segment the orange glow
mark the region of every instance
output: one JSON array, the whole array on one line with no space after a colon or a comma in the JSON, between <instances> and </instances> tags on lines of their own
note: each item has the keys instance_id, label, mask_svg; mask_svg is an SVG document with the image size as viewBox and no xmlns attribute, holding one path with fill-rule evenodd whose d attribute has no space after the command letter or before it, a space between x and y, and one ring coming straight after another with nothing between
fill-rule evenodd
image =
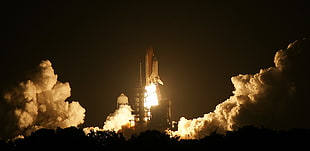
<instances>
[{"instance_id":1,"label":"orange glow","mask_svg":"<svg viewBox=\"0 0 310 151\"><path fill-rule=\"evenodd\" d=\"M154 84L149 84L151 85L145 86L146 93L145 91L145 97L144 106L149 109L152 107L150 106L154 106L158 105L158 97L156 91L156 85Z\"/></svg>"}]
</instances>

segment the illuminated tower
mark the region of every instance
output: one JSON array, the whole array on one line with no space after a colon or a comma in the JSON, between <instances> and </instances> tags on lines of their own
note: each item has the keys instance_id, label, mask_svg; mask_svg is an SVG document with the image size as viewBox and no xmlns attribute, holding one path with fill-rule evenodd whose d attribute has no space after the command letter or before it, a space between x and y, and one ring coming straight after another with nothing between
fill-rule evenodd
<instances>
[{"instance_id":1,"label":"illuminated tower","mask_svg":"<svg viewBox=\"0 0 310 151\"><path fill-rule=\"evenodd\" d=\"M140 70L139 79L139 84L137 88L136 89L136 94L134 106L135 122L138 125L142 125L146 122L145 119L146 111L145 113L144 101L145 97L144 96L145 90L143 85L142 76L142 72L141 63L140 61L140 65L139 72Z\"/></svg>"},{"instance_id":2,"label":"illuminated tower","mask_svg":"<svg viewBox=\"0 0 310 151\"><path fill-rule=\"evenodd\" d=\"M163 83L160 78L158 73L158 61L156 58L152 47L149 47L146 52L145 59L145 81L144 85L142 79L142 73L141 62L140 65L140 83L138 87L136 92L137 92L135 100L135 107L134 105L135 110L134 115L135 113L135 123L146 126L149 128L154 129L163 130L171 127L171 101L168 99L162 99L161 94L159 88Z\"/></svg>"}]
</instances>

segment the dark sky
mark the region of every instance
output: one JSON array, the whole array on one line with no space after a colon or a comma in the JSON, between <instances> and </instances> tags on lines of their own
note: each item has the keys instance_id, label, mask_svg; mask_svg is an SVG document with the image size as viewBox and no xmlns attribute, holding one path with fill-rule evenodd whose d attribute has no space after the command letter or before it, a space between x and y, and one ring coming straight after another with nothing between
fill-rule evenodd
<instances>
[{"instance_id":1,"label":"dark sky","mask_svg":"<svg viewBox=\"0 0 310 151\"><path fill-rule=\"evenodd\" d=\"M44 59L49 59L52 63L53 67L61 82L69 82L72 90L71 97L67 100L77 100L86 110L85 126L102 126L107 116L115 110L117 96L123 92L129 97L129 101L133 104L135 89L139 81L139 62L144 61L145 50L152 44L159 63L159 74L165 85L162 89L162 93L171 99L173 104L173 120L177 120L182 116L189 118L197 117L214 110L215 106L230 97L234 88L229 78L239 74L258 73L259 69L274 66L273 58L276 51L285 47L290 43L303 37L308 37L310 32L310 8L306 1L292 1L282 2L261 1L241 2L211 2L205 1L143 2L135 1L131 2L117 1L79 2L74 1L57 3L53 2L40 2L8 4L6 13L7 33L5 46L0 57L1 78L0 85L2 93L9 88L26 79L32 70Z\"/></svg>"}]
</instances>

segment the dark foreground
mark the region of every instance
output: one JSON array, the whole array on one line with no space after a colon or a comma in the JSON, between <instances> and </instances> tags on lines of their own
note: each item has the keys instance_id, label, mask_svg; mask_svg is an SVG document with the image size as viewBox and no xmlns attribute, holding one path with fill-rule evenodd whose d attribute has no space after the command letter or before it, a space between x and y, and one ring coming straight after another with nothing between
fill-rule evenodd
<instances>
[{"instance_id":1,"label":"dark foreground","mask_svg":"<svg viewBox=\"0 0 310 151\"><path fill-rule=\"evenodd\" d=\"M306 129L294 129L283 131L277 131L264 128L256 128L251 126L247 126L233 132L229 132L225 135L216 134L216 133L198 140L180 140L177 138L172 138L168 135L155 130L151 130L143 132L140 135L134 136L131 139L127 140L119 134L109 131L93 133L86 136L82 130L74 127L53 130L49 129L41 129L22 139L18 139L14 141L10 141L0 140L0 151L9 150L69 150L137 150L135 151L142 150L189 150L222 150L226 149L243 150L260 150L281 149L310 150L310 130Z\"/></svg>"}]
</instances>

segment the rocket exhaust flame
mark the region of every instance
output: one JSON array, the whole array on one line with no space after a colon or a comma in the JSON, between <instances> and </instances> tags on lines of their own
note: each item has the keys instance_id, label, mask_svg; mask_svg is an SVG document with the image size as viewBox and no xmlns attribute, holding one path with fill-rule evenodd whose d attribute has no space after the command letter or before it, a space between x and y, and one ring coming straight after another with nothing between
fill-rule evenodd
<instances>
[{"instance_id":1,"label":"rocket exhaust flame","mask_svg":"<svg viewBox=\"0 0 310 151\"><path fill-rule=\"evenodd\" d=\"M150 84L152 85L145 86L145 91L146 89L145 95L145 99L144 106L149 109L152 107L150 106L154 106L158 105L158 96L156 92L156 85L154 84Z\"/></svg>"},{"instance_id":2,"label":"rocket exhaust flame","mask_svg":"<svg viewBox=\"0 0 310 151\"><path fill-rule=\"evenodd\" d=\"M147 121L151 119L151 112L150 110L152 106L157 106L159 103L160 96L159 94L158 85L163 85L163 83L160 79L158 72L158 60L155 58L153 48L151 47L150 46L147 50L145 58L145 90L144 94L143 107L146 113L146 116L141 118L145 121Z\"/></svg>"}]
</instances>

